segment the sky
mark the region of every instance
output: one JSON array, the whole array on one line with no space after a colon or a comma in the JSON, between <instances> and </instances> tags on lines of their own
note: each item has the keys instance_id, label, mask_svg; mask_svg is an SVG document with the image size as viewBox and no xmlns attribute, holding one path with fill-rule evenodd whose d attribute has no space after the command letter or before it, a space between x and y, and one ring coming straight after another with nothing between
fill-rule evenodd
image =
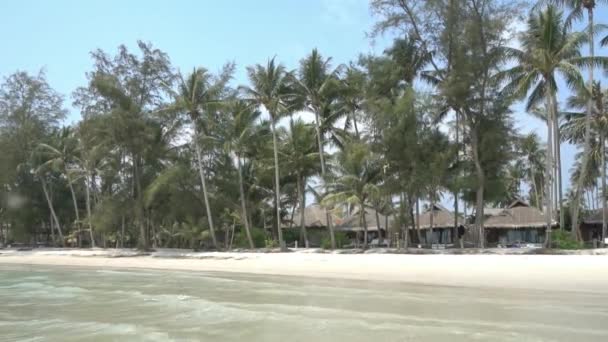
<instances>
[{"instance_id":1,"label":"sky","mask_svg":"<svg viewBox=\"0 0 608 342\"><path fill-rule=\"evenodd\" d=\"M71 105L71 94L77 87L86 85L85 73L92 69L91 51L99 48L113 54L122 43L135 52L137 39L149 42L169 55L174 66L186 73L196 66L203 66L213 71L219 70L225 62L236 61L235 85L246 83L245 67L257 63L265 63L267 59L275 56L290 69L297 68L298 61L316 47L325 56L331 56L335 65L355 60L360 53L381 53L389 41L388 37L372 41L366 36L375 20L370 14L368 0L258 0L254 1L180 0L169 1L149 0L109 0L99 1L55 0L51 1L17 0L0 0L0 32L3 32L0 57L0 77L5 77L18 70L35 73L44 68L50 85L64 95L70 112L67 122L79 121L80 115ZM546 125L523 112L520 106L515 106L515 126L523 132L536 132L544 139L546 135ZM564 143L562 150L564 185L568 187L569 170L574 160L575 148ZM608 9L602 8L596 12L596 19L608 18ZM558 96L560 101L565 100L568 93L563 88Z\"/></svg>"}]
</instances>

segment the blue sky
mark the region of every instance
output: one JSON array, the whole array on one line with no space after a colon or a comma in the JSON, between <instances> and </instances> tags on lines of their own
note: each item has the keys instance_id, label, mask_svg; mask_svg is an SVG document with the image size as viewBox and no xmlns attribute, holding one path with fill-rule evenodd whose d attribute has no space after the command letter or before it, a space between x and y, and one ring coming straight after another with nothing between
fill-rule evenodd
<instances>
[{"instance_id":1,"label":"blue sky","mask_svg":"<svg viewBox=\"0 0 608 342\"><path fill-rule=\"evenodd\" d=\"M364 0L311 0L201 1L115 0L96 1L56 0L52 1L6 0L0 2L0 30L3 34L0 58L0 77L4 77L17 70L36 72L43 67L52 86L66 96L67 104L71 103L70 94L75 88L86 84L85 73L93 68L89 52L98 48L113 53L121 43L135 50L136 40L150 41L158 48L168 53L175 67L187 72L196 65L217 71L226 61L235 61L238 67L235 79L236 84L246 83L245 66L264 62L274 55L289 68L295 68L299 60L316 47L326 56L332 56L336 64L354 60L359 53L382 52L387 40L380 40L372 45L366 34L374 21L369 12L368 2ZM523 131L536 131L543 139L547 133L542 123L517 110L515 116L516 126ZM568 171L571 166L575 149L566 145L563 149L564 181L568 184ZM597 20L608 17L607 8L601 8L596 15ZM72 109L68 121L78 120L80 114ZM561 91L560 101L565 99L567 92Z\"/></svg>"}]
</instances>

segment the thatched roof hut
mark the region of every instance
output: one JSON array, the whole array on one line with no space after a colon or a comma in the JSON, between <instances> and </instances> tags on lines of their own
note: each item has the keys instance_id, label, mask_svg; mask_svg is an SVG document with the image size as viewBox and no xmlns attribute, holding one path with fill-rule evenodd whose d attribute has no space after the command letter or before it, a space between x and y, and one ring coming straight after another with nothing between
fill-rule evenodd
<instances>
[{"instance_id":1,"label":"thatched roof hut","mask_svg":"<svg viewBox=\"0 0 608 342\"><path fill-rule=\"evenodd\" d=\"M534 228L542 228L546 227L546 218L542 211L535 207L531 207L528 203L518 199L512 203L498 215L488 217L484 223L484 228L497 229L511 229ZM553 225L558 225L554 220Z\"/></svg>"},{"instance_id":2,"label":"thatched roof hut","mask_svg":"<svg viewBox=\"0 0 608 342\"><path fill-rule=\"evenodd\" d=\"M364 229L361 223L360 216L360 212L361 211L357 210L346 217L338 223L335 227L336 231L363 231ZM365 218L367 225L368 231L376 231L380 228L382 230L386 230L386 216L379 213L379 225L377 224L376 215L376 211L370 208L365 208Z\"/></svg>"},{"instance_id":3,"label":"thatched roof hut","mask_svg":"<svg viewBox=\"0 0 608 342\"><path fill-rule=\"evenodd\" d=\"M454 228L455 217L453 213L441 205L435 204L432 209L430 208L421 214L419 216L419 229L431 229L431 215L433 219L433 228ZM464 224L464 220L460 217L458 217L458 225Z\"/></svg>"},{"instance_id":4,"label":"thatched roof hut","mask_svg":"<svg viewBox=\"0 0 608 342\"><path fill-rule=\"evenodd\" d=\"M603 221L602 213L602 209L600 208L601 209L591 210L586 210L582 215L582 222L583 224L594 225L602 225ZM608 214L608 207L607 209L607 216Z\"/></svg>"},{"instance_id":5,"label":"thatched roof hut","mask_svg":"<svg viewBox=\"0 0 608 342\"><path fill-rule=\"evenodd\" d=\"M327 227L327 222L326 209L318 204L312 204L314 205L307 206L304 211L304 220L306 228L318 228ZM287 219L283 226L285 228L290 226L289 222L292 222L292 227L299 227L300 223L301 215L299 210L294 213L293 219ZM340 221L335 215L331 215L333 220L334 226Z\"/></svg>"}]
</instances>

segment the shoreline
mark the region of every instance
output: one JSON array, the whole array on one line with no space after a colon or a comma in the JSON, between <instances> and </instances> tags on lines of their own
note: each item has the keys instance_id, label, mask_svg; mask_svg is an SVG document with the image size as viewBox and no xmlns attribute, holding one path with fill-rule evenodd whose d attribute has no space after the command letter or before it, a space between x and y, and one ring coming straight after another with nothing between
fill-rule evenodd
<instances>
[{"instance_id":1,"label":"shoreline","mask_svg":"<svg viewBox=\"0 0 608 342\"><path fill-rule=\"evenodd\" d=\"M129 249L39 249L24 251L6 249L0 251L0 264L70 266L100 268L147 269L206 272L241 273L246 274L362 280L445 286L480 287L608 293L608 255L555 255L443 254L385 254L377 253L355 254L319 253L308 250L300 250L288 253L232 252L192 252L181 250L159 250L146 255Z\"/></svg>"}]
</instances>

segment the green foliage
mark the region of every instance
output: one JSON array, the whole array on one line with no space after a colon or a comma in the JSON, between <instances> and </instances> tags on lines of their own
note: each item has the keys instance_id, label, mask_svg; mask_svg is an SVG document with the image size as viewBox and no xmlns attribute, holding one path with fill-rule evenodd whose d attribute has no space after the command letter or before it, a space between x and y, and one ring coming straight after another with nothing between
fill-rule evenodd
<instances>
[{"instance_id":1,"label":"green foliage","mask_svg":"<svg viewBox=\"0 0 608 342\"><path fill-rule=\"evenodd\" d=\"M349 243L350 243L350 241L347 236L346 233L342 232L335 232L336 249L337 248L342 248ZM330 249L331 247L331 242L330 238L328 234L324 234L324 236L321 241L321 248L326 249Z\"/></svg>"},{"instance_id":2,"label":"green foliage","mask_svg":"<svg viewBox=\"0 0 608 342\"><path fill-rule=\"evenodd\" d=\"M251 228L251 234L255 249L256 248L262 248L266 247L267 240L266 239L266 235L262 229L256 228ZM249 246L244 228L243 228L235 235L235 246L238 248L249 248Z\"/></svg>"},{"instance_id":3,"label":"green foliage","mask_svg":"<svg viewBox=\"0 0 608 342\"><path fill-rule=\"evenodd\" d=\"M552 245L553 248L570 250L575 249L580 249L584 247L583 243L574 239L570 233L564 230L555 230L551 233Z\"/></svg>"}]
</instances>

